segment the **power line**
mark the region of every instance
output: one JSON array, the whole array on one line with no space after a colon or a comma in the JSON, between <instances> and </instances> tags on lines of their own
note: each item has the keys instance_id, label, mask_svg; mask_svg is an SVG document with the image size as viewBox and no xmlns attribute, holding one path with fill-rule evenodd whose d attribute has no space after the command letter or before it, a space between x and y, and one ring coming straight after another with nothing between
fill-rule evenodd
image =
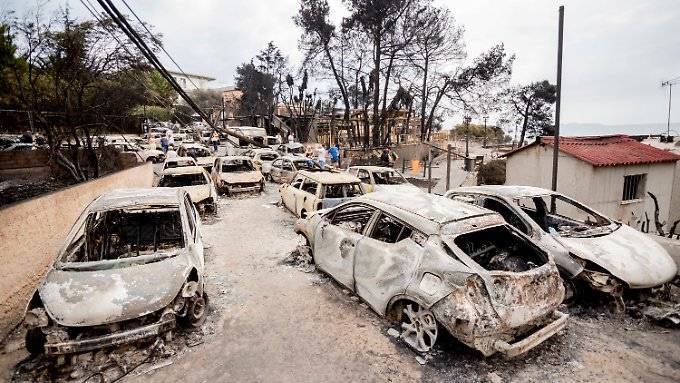
<instances>
[{"instance_id":1,"label":"power line","mask_svg":"<svg viewBox=\"0 0 680 383\"><path fill-rule=\"evenodd\" d=\"M204 112L183 89L179 86L174 78L170 75L162 64L139 35L130 25L125 18L110 0L97 0L100 5L118 26L139 49L142 53L161 74L199 116L211 126L213 130L222 132L259 147L267 147L267 146L252 139L227 128L217 128Z\"/></svg>"},{"instance_id":2,"label":"power line","mask_svg":"<svg viewBox=\"0 0 680 383\"><path fill-rule=\"evenodd\" d=\"M120 45L127 53L133 56L132 52L128 48L115 34L113 30L107 27L103 19L94 11L95 7L89 0L80 0L81 3L89 12L102 26ZM178 120L181 120L179 116L175 113L172 103L171 105L168 101L162 99L158 96L146 85L146 81L142 76L135 72L131 71L132 76L136 78L148 92L158 103L165 107L169 109L171 114Z\"/></svg>"},{"instance_id":3,"label":"power line","mask_svg":"<svg viewBox=\"0 0 680 383\"><path fill-rule=\"evenodd\" d=\"M162 50L175 65L178 69L191 83L196 89L200 89L193 81L184 71L181 67L159 42L155 38L151 32L137 15L128 4L125 0L121 0L127 8L137 20L143 28L147 31L155 45Z\"/></svg>"}]
</instances>

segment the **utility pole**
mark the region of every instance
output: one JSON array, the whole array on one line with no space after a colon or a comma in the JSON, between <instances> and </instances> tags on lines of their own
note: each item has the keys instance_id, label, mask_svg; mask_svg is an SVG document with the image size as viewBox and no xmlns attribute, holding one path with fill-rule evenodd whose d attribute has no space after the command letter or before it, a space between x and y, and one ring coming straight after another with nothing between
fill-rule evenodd
<instances>
[{"instance_id":1,"label":"utility pole","mask_svg":"<svg viewBox=\"0 0 680 383\"><path fill-rule=\"evenodd\" d=\"M553 159L552 174L552 190L557 192L558 159L559 155L559 139L560 121L561 99L562 64L563 46L563 36L564 14L564 6L560 6L559 9L558 44L557 61L557 81L555 123ZM554 211L553 206L550 211Z\"/></svg>"},{"instance_id":2,"label":"utility pole","mask_svg":"<svg viewBox=\"0 0 680 383\"><path fill-rule=\"evenodd\" d=\"M222 119L222 124L223 130L225 127L225 121L226 117L225 106L224 96L223 94L221 98L222 104L222 111L221 115Z\"/></svg>"},{"instance_id":3,"label":"utility pole","mask_svg":"<svg viewBox=\"0 0 680 383\"><path fill-rule=\"evenodd\" d=\"M465 152L465 158L469 157L469 126L471 121L471 117L467 115L464 117L465 131L465 145L466 143Z\"/></svg>"},{"instance_id":4,"label":"utility pole","mask_svg":"<svg viewBox=\"0 0 680 383\"><path fill-rule=\"evenodd\" d=\"M483 143L483 147L486 148L487 144L487 122L488 116L484 116L483 118L484 122L484 134Z\"/></svg>"}]
</instances>

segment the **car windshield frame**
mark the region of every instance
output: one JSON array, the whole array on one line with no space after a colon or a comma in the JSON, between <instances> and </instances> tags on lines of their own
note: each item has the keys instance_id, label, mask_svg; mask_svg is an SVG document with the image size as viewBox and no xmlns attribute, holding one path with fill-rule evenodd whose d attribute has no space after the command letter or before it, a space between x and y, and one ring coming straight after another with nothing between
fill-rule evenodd
<instances>
[{"instance_id":1,"label":"car windshield frame","mask_svg":"<svg viewBox=\"0 0 680 383\"><path fill-rule=\"evenodd\" d=\"M179 204L164 204L160 205L150 204L148 205L140 205L118 206L114 208L92 210L88 207L83 211L74 224L69 232L63 245L53 263L53 268L58 270L67 271L96 271L117 269L121 269L137 265L141 265L160 261L175 257L186 249L191 239L187 234L187 229L184 216ZM145 254L132 257L105 260L74 262L63 261L64 258L75 250L74 246L81 241L87 242L84 238L86 234L85 232L89 217L93 214L102 214L108 212L117 210L139 212L150 212L177 211L179 215L179 219L180 229L182 233L181 238L181 245L174 248L168 251L163 250L159 250L149 254Z\"/></svg>"}]
</instances>

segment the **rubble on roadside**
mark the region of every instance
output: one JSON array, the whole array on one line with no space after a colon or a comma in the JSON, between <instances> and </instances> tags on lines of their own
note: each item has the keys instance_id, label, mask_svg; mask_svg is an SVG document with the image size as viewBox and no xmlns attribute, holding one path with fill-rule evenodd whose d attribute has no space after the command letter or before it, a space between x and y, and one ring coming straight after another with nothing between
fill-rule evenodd
<instances>
[{"instance_id":1,"label":"rubble on roadside","mask_svg":"<svg viewBox=\"0 0 680 383\"><path fill-rule=\"evenodd\" d=\"M316 269L313 263L311 248L308 246L298 245L287 257L280 261L280 264L291 266L304 272L309 273L314 272Z\"/></svg>"}]
</instances>

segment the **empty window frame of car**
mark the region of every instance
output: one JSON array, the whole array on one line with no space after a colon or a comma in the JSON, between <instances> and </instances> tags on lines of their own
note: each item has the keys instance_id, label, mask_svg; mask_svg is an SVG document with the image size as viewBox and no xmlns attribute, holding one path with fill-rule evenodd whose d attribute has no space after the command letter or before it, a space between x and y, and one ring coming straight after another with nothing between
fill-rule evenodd
<instances>
[{"instance_id":1,"label":"empty window frame of car","mask_svg":"<svg viewBox=\"0 0 680 383\"><path fill-rule=\"evenodd\" d=\"M383 171L373 171L373 178L376 185L398 185L407 183L407 180L400 174L396 171L392 170L387 170Z\"/></svg>"},{"instance_id":2,"label":"empty window frame of car","mask_svg":"<svg viewBox=\"0 0 680 383\"><path fill-rule=\"evenodd\" d=\"M454 240L455 245L478 264L489 271L500 271L519 272L526 271L545 264L548 260L547 255L525 238L516 232L508 225L499 225L458 235Z\"/></svg>"},{"instance_id":3,"label":"empty window frame of car","mask_svg":"<svg viewBox=\"0 0 680 383\"><path fill-rule=\"evenodd\" d=\"M294 161L295 167L297 170L318 170L321 168L311 159L304 159L300 160L296 160Z\"/></svg>"},{"instance_id":4,"label":"empty window frame of car","mask_svg":"<svg viewBox=\"0 0 680 383\"><path fill-rule=\"evenodd\" d=\"M262 153L259 155L259 159L262 161L273 161L277 159L278 158L278 154L274 153Z\"/></svg>"},{"instance_id":5,"label":"empty window frame of car","mask_svg":"<svg viewBox=\"0 0 680 383\"><path fill-rule=\"evenodd\" d=\"M352 204L343 206L337 209L328 217L330 224L335 225L345 230L357 233L362 234L368 223L375 212L375 208L360 204Z\"/></svg>"},{"instance_id":6,"label":"empty window frame of car","mask_svg":"<svg viewBox=\"0 0 680 383\"><path fill-rule=\"evenodd\" d=\"M367 170L363 169L359 169L357 173L356 174L359 179L360 179L362 183L370 184L371 182L370 174Z\"/></svg>"},{"instance_id":7,"label":"empty window frame of car","mask_svg":"<svg viewBox=\"0 0 680 383\"><path fill-rule=\"evenodd\" d=\"M180 211L178 207L156 207L152 206L141 209L133 208L125 208L89 213L85 221L61 258L61 263L71 263L109 261L133 258L137 257L184 247L184 238L182 228Z\"/></svg>"},{"instance_id":8,"label":"empty window frame of car","mask_svg":"<svg viewBox=\"0 0 680 383\"><path fill-rule=\"evenodd\" d=\"M362 195L363 193L360 184L356 183L350 183L348 184L330 184L324 185L324 190L322 194L322 198L350 198Z\"/></svg>"},{"instance_id":9,"label":"empty window frame of car","mask_svg":"<svg viewBox=\"0 0 680 383\"><path fill-rule=\"evenodd\" d=\"M381 211L379 218L374 223L369 237L385 243L396 243L410 237L413 233L413 229L395 218Z\"/></svg>"},{"instance_id":10,"label":"empty window frame of car","mask_svg":"<svg viewBox=\"0 0 680 383\"><path fill-rule=\"evenodd\" d=\"M159 183L158 187L181 187L192 186L205 185L209 183L208 178L202 173L189 173L187 174L167 174L162 177Z\"/></svg>"},{"instance_id":11,"label":"empty window frame of car","mask_svg":"<svg viewBox=\"0 0 680 383\"><path fill-rule=\"evenodd\" d=\"M304 191L315 196L316 196L317 192L319 188L319 184L315 181L305 178L300 189Z\"/></svg>"},{"instance_id":12,"label":"empty window frame of car","mask_svg":"<svg viewBox=\"0 0 680 383\"><path fill-rule=\"evenodd\" d=\"M247 172L255 170L251 160L245 159L223 159L222 162L221 170L223 173L242 172Z\"/></svg>"}]
</instances>

